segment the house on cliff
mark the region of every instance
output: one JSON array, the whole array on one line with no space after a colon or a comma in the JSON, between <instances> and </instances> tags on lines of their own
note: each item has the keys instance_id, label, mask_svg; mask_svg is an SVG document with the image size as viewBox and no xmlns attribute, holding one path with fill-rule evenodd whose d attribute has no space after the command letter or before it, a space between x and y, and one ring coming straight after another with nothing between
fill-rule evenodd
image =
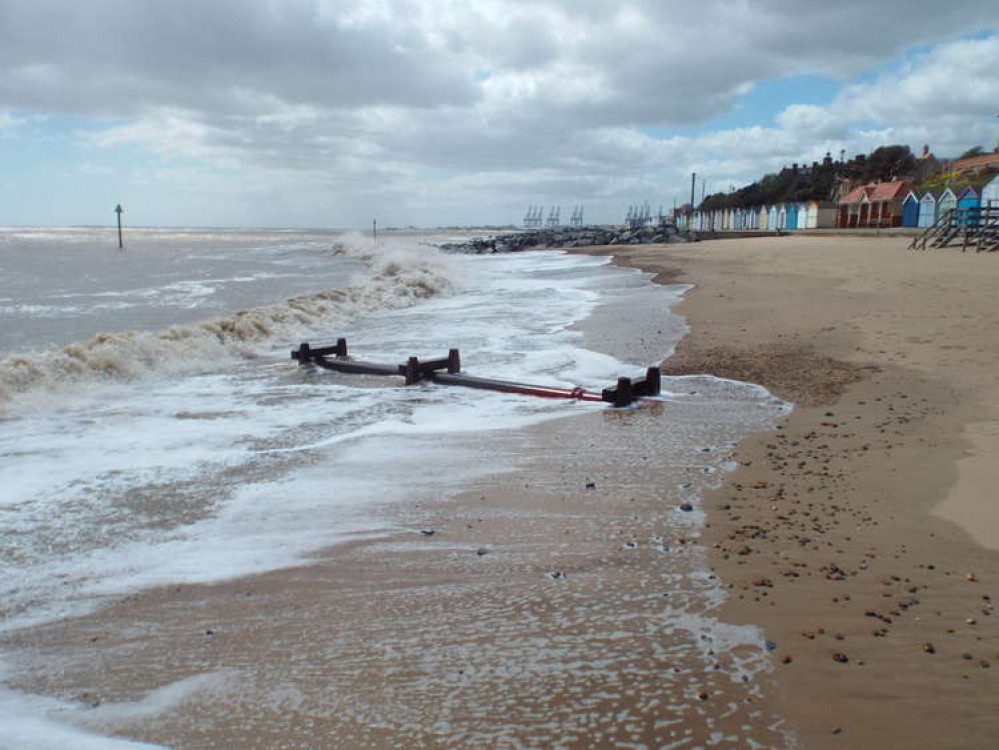
<instances>
[{"instance_id":1,"label":"house on cliff","mask_svg":"<svg viewBox=\"0 0 999 750\"><path fill-rule=\"evenodd\" d=\"M956 176L964 174L981 172L987 169L992 169L999 170L999 150L992 152L943 163L944 171L949 172Z\"/></svg>"}]
</instances>

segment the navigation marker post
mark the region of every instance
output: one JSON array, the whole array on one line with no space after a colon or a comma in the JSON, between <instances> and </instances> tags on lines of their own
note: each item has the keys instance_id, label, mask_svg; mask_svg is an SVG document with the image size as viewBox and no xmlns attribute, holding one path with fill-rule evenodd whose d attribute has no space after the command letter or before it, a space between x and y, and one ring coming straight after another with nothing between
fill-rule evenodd
<instances>
[{"instance_id":1,"label":"navigation marker post","mask_svg":"<svg viewBox=\"0 0 999 750\"><path fill-rule=\"evenodd\" d=\"M114 210L117 215L117 223L119 243L119 249L123 249L122 228L122 223L121 216L123 212L123 209L120 204L117 204Z\"/></svg>"},{"instance_id":2,"label":"navigation marker post","mask_svg":"<svg viewBox=\"0 0 999 750\"><path fill-rule=\"evenodd\" d=\"M373 219L372 228L373 244L377 244L377 219Z\"/></svg>"}]
</instances>

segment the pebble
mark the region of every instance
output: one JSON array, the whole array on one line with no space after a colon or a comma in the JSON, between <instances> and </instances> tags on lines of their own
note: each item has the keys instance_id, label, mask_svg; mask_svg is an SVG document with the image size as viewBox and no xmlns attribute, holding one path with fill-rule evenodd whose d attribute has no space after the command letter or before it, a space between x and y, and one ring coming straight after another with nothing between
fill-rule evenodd
<instances>
[{"instance_id":1,"label":"pebble","mask_svg":"<svg viewBox=\"0 0 999 750\"><path fill-rule=\"evenodd\" d=\"M687 502L683 502L679 507L680 511L689 512L693 510L693 505Z\"/></svg>"},{"instance_id":2,"label":"pebble","mask_svg":"<svg viewBox=\"0 0 999 750\"><path fill-rule=\"evenodd\" d=\"M476 554L479 556L483 556L489 553L490 550L486 547L480 547L476 550Z\"/></svg>"},{"instance_id":3,"label":"pebble","mask_svg":"<svg viewBox=\"0 0 999 750\"><path fill-rule=\"evenodd\" d=\"M927 642L922 645L922 650L927 653L931 654L935 654L936 652L935 646L931 643Z\"/></svg>"},{"instance_id":4,"label":"pebble","mask_svg":"<svg viewBox=\"0 0 999 750\"><path fill-rule=\"evenodd\" d=\"M849 657L845 653L839 652L833 653L833 660L840 663L845 663L849 662Z\"/></svg>"}]
</instances>

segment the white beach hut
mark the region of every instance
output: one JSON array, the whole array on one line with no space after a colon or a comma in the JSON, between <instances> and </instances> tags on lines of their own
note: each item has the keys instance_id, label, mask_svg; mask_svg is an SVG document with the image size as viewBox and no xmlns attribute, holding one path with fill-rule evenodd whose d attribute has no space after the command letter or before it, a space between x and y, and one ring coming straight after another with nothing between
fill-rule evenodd
<instances>
[{"instance_id":1,"label":"white beach hut","mask_svg":"<svg viewBox=\"0 0 999 750\"><path fill-rule=\"evenodd\" d=\"M782 230L787 228L787 221L788 217L787 206L786 204L780 204L778 211L778 217L777 228Z\"/></svg>"},{"instance_id":2,"label":"white beach hut","mask_svg":"<svg viewBox=\"0 0 999 750\"><path fill-rule=\"evenodd\" d=\"M944 192L937 197L937 218L943 216L945 212L956 209L957 205L957 196L953 190L948 187Z\"/></svg>"},{"instance_id":3,"label":"white beach hut","mask_svg":"<svg viewBox=\"0 0 999 750\"><path fill-rule=\"evenodd\" d=\"M797 204L796 222L795 229L803 229L807 228L807 220L808 202L801 202Z\"/></svg>"},{"instance_id":4,"label":"white beach hut","mask_svg":"<svg viewBox=\"0 0 999 750\"><path fill-rule=\"evenodd\" d=\"M835 203L827 201L811 201L806 204L803 228L809 229L828 228L836 227L837 222L838 210Z\"/></svg>"},{"instance_id":5,"label":"white beach hut","mask_svg":"<svg viewBox=\"0 0 999 750\"><path fill-rule=\"evenodd\" d=\"M981 207L986 208L999 209L999 174L983 187L981 194Z\"/></svg>"},{"instance_id":6,"label":"white beach hut","mask_svg":"<svg viewBox=\"0 0 999 750\"><path fill-rule=\"evenodd\" d=\"M919 211L918 226L924 228L933 226L937 217L937 197L933 191L927 191L921 197L919 203Z\"/></svg>"}]
</instances>

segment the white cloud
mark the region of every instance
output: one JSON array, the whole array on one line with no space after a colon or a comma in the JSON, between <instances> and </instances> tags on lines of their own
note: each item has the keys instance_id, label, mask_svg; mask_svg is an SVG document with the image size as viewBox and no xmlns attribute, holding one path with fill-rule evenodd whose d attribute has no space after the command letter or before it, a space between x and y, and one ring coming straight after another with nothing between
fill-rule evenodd
<instances>
[{"instance_id":1,"label":"white cloud","mask_svg":"<svg viewBox=\"0 0 999 750\"><path fill-rule=\"evenodd\" d=\"M335 206L334 224L388 205L401 214L398 224L483 220L529 202L595 202L606 213L669 186L686 184L690 170L708 174L712 181L740 184L792 161L807 162L844 148L851 153L880 145L878 138L932 144L939 154L991 139L987 113L999 103L999 36L968 40L953 36L978 29L995 0L942 4L935 0L884 0L873 15L868 3L725 0L621 0L285 0L279 4L265 0L148 0L134 4L112 0L5 0L0 5L0 134L20 122L4 111L116 123L78 136L93 148L146 150L155 157L164 190L174 190L186 174L194 188L245 196L247 221L258 215L255 197L280 190L309 192L304 204ZM892 63L908 44L937 43L937 47L873 81L848 86L829 104L791 103L772 122L697 134L695 125L730 112L760 81L809 72L847 79L877 64ZM678 124L687 135L667 135Z\"/></svg>"}]
</instances>

